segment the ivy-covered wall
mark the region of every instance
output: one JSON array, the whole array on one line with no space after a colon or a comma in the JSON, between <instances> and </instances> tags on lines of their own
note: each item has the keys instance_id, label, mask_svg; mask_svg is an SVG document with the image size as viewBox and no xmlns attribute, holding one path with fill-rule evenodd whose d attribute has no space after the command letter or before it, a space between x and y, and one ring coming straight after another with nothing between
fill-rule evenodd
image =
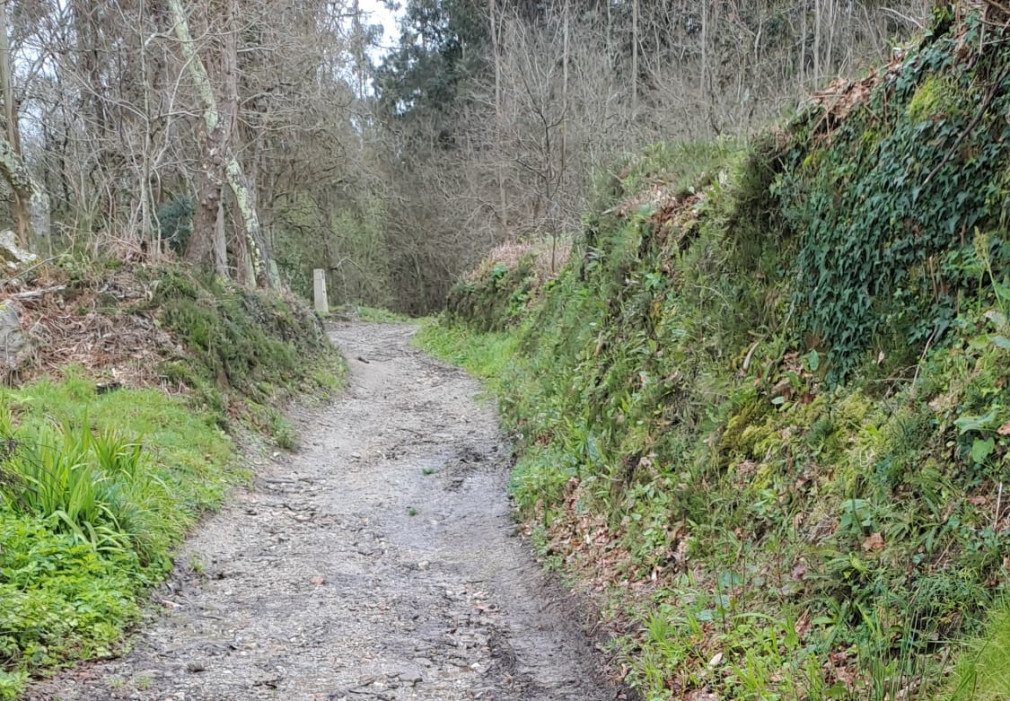
<instances>
[{"instance_id":1,"label":"ivy-covered wall","mask_svg":"<svg viewBox=\"0 0 1010 701\"><path fill-rule=\"evenodd\" d=\"M941 35L925 37L921 48L882 69L848 92L827 98L793 122L784 171L772 190L785 221L798 238L793 270L800 325L813 344L829 353L829 380L841 380L865 361L869 353L895 357L890 367L913 362L927 342L942 343L967 294L975 295L992 280L989 272L975 265L974 247L984 244L990 265L1001 271L1010 260L1005 230L1010 206L1010 69L1010 48L1000 30L985 26L978 17ZM938 26L945 26L943 11L938 12Z\"/></svg>"}]
</instances>

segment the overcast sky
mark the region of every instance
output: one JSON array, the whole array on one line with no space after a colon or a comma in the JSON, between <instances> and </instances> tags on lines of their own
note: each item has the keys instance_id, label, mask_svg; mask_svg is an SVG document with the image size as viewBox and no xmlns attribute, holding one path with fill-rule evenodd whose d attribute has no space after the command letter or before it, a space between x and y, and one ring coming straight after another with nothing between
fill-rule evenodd
<instances>
[{"instance_id":1,"label":"overcast sky","mask_svg":"<svg viewBox=\"0 0 1010 701\"><path fill-rule=\"evenodd\" d=\"M384 31L381 43L382 50L377 58L394 46L398 38L397 19L397 12L387 8L382 0L359 0L359 9L368 15L363 21L367 24L381 24Z\"/></svg>"}]
</instances>

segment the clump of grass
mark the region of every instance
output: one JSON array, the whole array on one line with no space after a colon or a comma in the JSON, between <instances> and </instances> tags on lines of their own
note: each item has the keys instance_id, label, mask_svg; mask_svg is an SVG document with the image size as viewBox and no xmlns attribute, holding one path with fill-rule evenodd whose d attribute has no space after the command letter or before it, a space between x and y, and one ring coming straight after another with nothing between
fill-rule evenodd
<instances>
[{"instance_id":1,"label":"clump of grass","mask_svg":"<svg viewBox=\"0 0 1010 701\"><path fill-rule=\"evenodd\" d=\"M1010 606L1010 600L1003 598L992 608L984 634L971 642L961 651L949 685L937 698L953 701L1003 701L1010 698Z\"/></svg>"},{"instance_id":2,"label":"clump of grass","mask_svg":"<svg viewBox=\"0 0 1010 701\"><path fill-rule=\"evenodd\" d=\"M140 444L108 430L95 434L88 423L75 427L67 424L29 425L15 431L9 410L0 406L0 439L8 451L1 468L0 493L6 506L18 514L39 517L55 531L66 532L79 542L89 544L98 551L118 551L135 550L142 560L149 560L157 548L148 540L157 504L167 500L165 485L151 475L146 465L140 465L143 456Z\"/></svg>"},{"instance_id":3,"label":"clump of grass","mask_svg":"<svg viewBox=\"0 0 1010 701\"><path fill-rule=\"evenodd\" d=\"M0 390L0 589L0 699L15 699L30 672L76 660L111 654L123 630L139 618L138 598L144 589L161 578L171 566L170 552L203 510L215 506L236 477L230 466L233 445L210 414L194 411L183 398L168 398L161 391L124 389L99 395L84 374L69 368L63 381L43 380L21 388Z\"/></svg>"}]
</instances>

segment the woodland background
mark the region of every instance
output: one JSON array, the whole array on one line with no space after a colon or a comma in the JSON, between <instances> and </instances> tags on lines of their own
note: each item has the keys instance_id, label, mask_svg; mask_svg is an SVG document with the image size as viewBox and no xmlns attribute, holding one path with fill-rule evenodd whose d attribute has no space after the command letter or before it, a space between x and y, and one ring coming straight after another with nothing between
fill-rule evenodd
<instances>
[{"instance_id":1,"label":"woodland background","mask_svg":"<svg viewBox=\"0 0 1010 701\"><path fill-rule=\"evenodd\" d=\"M923 23L929 8L922 0L883 4L864 0L408 0L400 9L400 35L392 50L377 51L382 28L369 24L357 0L69 0L4 0L0 52L0 92L3 108L0 142L0 228L11 227L30 248L53 255L70 249L96 254L109 248L168 250L248 284L285 282L307 294L312 267L327 267L335 297L417 314L440 307L451 283L491 248L505 242L546 238L562 243L574 231L602 168L656 140L691 142L748 134L793 108L813 89L879 62Z\"/></svg>"}]
</instances>

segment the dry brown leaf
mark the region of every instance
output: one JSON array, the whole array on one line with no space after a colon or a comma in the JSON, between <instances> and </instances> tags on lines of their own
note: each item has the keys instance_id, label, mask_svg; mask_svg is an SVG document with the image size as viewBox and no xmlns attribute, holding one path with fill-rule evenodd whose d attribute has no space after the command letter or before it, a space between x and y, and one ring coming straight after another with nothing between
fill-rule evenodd
<instances>
[{"instance_id":1,"label":"dry brown leaf","mask_svg":"<svg viewBox=\"0 0 1010 701\"><path fill-rule=\"evenodd\" d=\"M867 552L878 552L884 549L884 540L880 532L875 532L865 539L862 545L863 550Z\"/></svg>"}]
</instances>

